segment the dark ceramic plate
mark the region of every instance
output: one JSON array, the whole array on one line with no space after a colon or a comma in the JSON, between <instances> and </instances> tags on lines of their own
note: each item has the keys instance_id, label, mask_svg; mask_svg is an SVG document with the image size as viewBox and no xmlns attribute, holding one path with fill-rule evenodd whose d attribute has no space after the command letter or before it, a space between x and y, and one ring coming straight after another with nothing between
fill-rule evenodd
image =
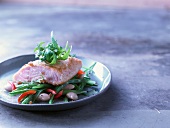
<instances>
[{"instance_id":1,"label":"dark ceramic plate","mask_svg":"<svg viewBox=\"0 0 170 128\"><path fill-rule=\"evenodd\" d=\"M92 79L96 81L98 85L97 88L99 91L96 93L89 96L81 97L79 100L71 102L65 103L67 102L56 102L53 104L44 103L28 104L18 104L17 101L17 97L11 96L4 90L4 85L6 85L7 81L12 79L12 75L22 66L30 61L36 60L34 55L22 55L24 56L19 56L0 63L0 103L1 103L7 106L18 109L35 111L39 111L48 110L46 111L52 110L64 110L78 107L87 104L96 98L97 98L107 90L111 81L111 74L108 68L104 65L98 62L96 64L94 68L94 75L91 76L91 80ZM77 57L80 58L82 60L84 68L85 67L90 67L95 61L93 60L81 57Z\"/></svg>"}]
</instances>

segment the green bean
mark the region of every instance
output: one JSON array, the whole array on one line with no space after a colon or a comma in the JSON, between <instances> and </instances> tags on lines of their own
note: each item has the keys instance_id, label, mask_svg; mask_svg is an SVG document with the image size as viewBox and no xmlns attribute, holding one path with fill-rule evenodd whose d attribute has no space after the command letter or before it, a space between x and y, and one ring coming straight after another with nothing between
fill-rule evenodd
<instances>
[{"instance_id":1,"label":"green bean","mask_svg":"<svg viewBox=\"0 0 170 128\"><path fill-rule=\"evenodd\" d=\"M96 82L91 80L87 80L86 83L87 84L92 86L96 85Z\"/></svg>"},{"instance_id":2,"label":"green bean","mask_svg":"<svg viewBox=\"0 0 170 128\"><path fill-rule=\"evenodd\" d=\"M37 91L32 100L33 104L35 102L37 98L44 90L45 89L40 89L42 90L37 90Z\"/></svg>"},{"instance_id":3,"label":"green bean","mask_svg":"<svg viewBox=\"0 0 170 128\"><path fill-rule=\"evenodd\" d=\"M32 87L37 85L38 84L33 84L29 83L31 84L22 84L19 86L17 86L17 90L20 90L28 88L32 88Z\"/></svg>"},{"instance_id":4,"label":"green bean","mask_svg":"<svg viewBox=\"0 0 170 128\"><path fill-rule=\"evenodd\" d=\"M72 79L67 82L73 84L81 83L82 81L82 79Z\"/></svg>"},{"instance_id":5,"label":"green bean","mask_svg":"<svg viewBox=\"0 0 170 128\"><path fill-rule=\"evenodd\" d=\"M87 93L87 91L83 91L73 90L63 90L63 95L65 95L70 92L73 92L77 94L83 94Z\"/></svg>"},{"instance_id":6,"label":"green bean","mask_svg":"<svg viewBox=\"0 0 170 128\"><path fill-rule=\"evenodd\" d=\"M53 93L49 101L49 104L53 104L54 100L54 96L55 96Z\"/></svg>"},{"instance_id":7,"label":"green bean","mask_svg":"<svg viewBox=\"0 0 170 128\"><path fill-rule=\"evenodd\" d=\"M64 84L60 86L56 86L55 89L57 93L61 91L67 84L66 82L65 84Z\"/></svg>"},{"instance_id":8,"label":"green bean","mask_svg":"<svg viewBox=\"0 0 170 128\"><path fill-rule=\"evenodd\" d=\"M29 90L32 90L30 89L26 89L22 90L12 90L14 91L10 92L10 95L14 95L12 96L23 93Z\"/></svg>"},{"instance_id":9,"label":"green bean","mask_svg":"<svg viewBox=\"0 0 170 128\"><path fill-rule=\"evenodd\" d=\"M29 104L29 103L31 100L33 96L34 95L30 95L26 97L21 103L22 104Z\"/></svg>"},{"instance_id":10,"label":"green bean","mask_svg":"<svg viewBox=\"0 0 170 128\"><path fill-rule=\"evenodd\" d=\"M48 84L38 84L37 86L33 86L32 89L36 89L49 88L54 87L52 85Z\"/></svg>"},{"instance_id":11,"label":"green bean","mask_svg":"<svg viewBox=\"0 0 170 128\"><path fill-rule=\"evenodd\" d=\"M86 84L87 83L83 82L79 85L79 91L82 91L84 88Z\"/></svg>"},{"instance_id":12,"label":"green bean","mask_svg":"<svg viewBox=\"0 0 170 128\"><path fill-rule=\"evenodd\" d=\"M93 73L94 72L93 69L96 64L96 62L88 68L82 67L85 68L84 73L85 71L85 76L89 77L89 73Z\"/></svg>"},{"instance_id":13,"label":"green bean","mask_svg":"<svg viewBox=\"0 0 170 128\"><path fill-rule=\"evenodd\" d=\"M64 100L64 102L68 102L68 99L65 95Z\"/></svg>"}]
</instances>

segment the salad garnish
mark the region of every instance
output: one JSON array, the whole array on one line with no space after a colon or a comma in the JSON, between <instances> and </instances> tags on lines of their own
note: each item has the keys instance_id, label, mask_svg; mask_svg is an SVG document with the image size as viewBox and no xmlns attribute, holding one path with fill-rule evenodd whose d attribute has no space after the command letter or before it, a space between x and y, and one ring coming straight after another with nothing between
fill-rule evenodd
<instances>
[{"instance_id":1,"label":"salad garnish","mask_svg":"<svg viewBox=\"0 0 170 128\"><path fill-rule=\"evenodd\" d=\"M38 57L40 60L45 62L51 65L52 65L56 64L58 60L66 60L70 55L71 49L72 51L72 46L68 46L68 40L65 47L66 48L61 47L57 42L57 39L56 41L53 34L53 30L51 33L51 42L49 43L45 46L44 47L45 42L40 42L36 48L34 50L36 57Z\"/></svg>"}]
</instances>

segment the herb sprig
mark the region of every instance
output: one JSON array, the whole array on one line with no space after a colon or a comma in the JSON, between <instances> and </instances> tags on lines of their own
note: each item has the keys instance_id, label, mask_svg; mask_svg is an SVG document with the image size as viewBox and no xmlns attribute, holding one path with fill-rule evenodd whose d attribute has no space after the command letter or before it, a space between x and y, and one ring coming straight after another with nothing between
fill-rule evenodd
<instances>
[{"instance_id":1,"label":"herb sprig","mask_svg":"<svg viewBox=\"0 0 170 128\"><path fill-rule=\"evenodd\" d=\"M38 57L41 61L43 61L51 65L53 65L57 63L59 59L60 60L66 60L70 55L71 49L72 51L72 46L69 47L68 45L68 41L66 44L65 48L61 47L57 42L57 39L56 41L53 34L53 30L51 33L51 42L49 43L45 46L44 47L45 42L40 42L36 48L34 50L36 58Z\"/></svg>"}]
</instances>

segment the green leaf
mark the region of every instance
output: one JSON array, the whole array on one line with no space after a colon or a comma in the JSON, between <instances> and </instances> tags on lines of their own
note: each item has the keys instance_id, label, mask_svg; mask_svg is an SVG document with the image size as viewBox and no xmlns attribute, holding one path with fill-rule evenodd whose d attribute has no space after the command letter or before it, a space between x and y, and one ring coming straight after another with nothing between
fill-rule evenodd
<instances>
[{"instance_id":1,"label":"green leaf","mask_svg":"<svg viewBox=\"0 0 170 128\"><path fill-rule=\"evenodd\" d=\"M54 39L53 30L51 33L51 38L53 46L53 47L58 49L58 45L56 40Z\"/></svg>"},{"instance_id":2,"label":"green leaf","mask_svg":"<svg viewBox=\"0 0 170 128\"><path fill-rule=\"evenodd\" d=\"M35 53L37 50L44 50L42 49L41 49L43 44L46 42L40 42L36 48L34 50Z\"/></svg>"},{"instance_id":3,"label":"green leaf","mask_svg":"<svg viewBox=\"0 0 170 128\"><path fill-rule=\"evenodd\" d=\"M66 43L65 50L67 50L68 46L68 40Z\"/></svg>"},{"instance_id":4,"label":"green leaf","mask_svg":"<svg viewBox=\"0 0 170 128\"><path fill-rule=\"evenodd\" d=\"M72 45L68 50L68 51L59 55L58 58L60 60L65 60L69 57L72 47Z\"/></svg>"},{"instance_id":5,"label":"green leaf","mask_svg":"<svg viewBox=\"0 0 170 128\"><path fill-rule=\"evenodd\" d=\"M51 57L53 54L53 53L50 49L46 49L45 54L44 55L46 60L49 62L51 61Z\"/></svg>"},{"instance_id":6,"label":"green leaf","mask_svg":"<svg viewBox=\"0 0 170 128\"><path fill-rule=\"evenodd\" d=\"M66 48L63 48L60 46L59 45L57 42L57 39L56 41L53 34L53 30L51 33L51 42L49 43L45 46L43 46L44 42L40 42L38 46L34 49L35 55L37 57L42 61L43 61L51 65L52 65L56 64L58 60L66 60L70 55L71 57L70 53L72 48L72 46L69 47L68 44L68 40L65 47Z\"/></svg>"},{"instance_id":7,"label":"green leaf","mask_svg":"<svg viewBox=\"0 0 170 128\"><path fill-rule=\"evenodd\" d=\"M57 58L55 54L53 52L53 57L51 58L53 58L51 62L49 63L52 65L56 64L57 62Z\"/></svg>"}]
</instances>

